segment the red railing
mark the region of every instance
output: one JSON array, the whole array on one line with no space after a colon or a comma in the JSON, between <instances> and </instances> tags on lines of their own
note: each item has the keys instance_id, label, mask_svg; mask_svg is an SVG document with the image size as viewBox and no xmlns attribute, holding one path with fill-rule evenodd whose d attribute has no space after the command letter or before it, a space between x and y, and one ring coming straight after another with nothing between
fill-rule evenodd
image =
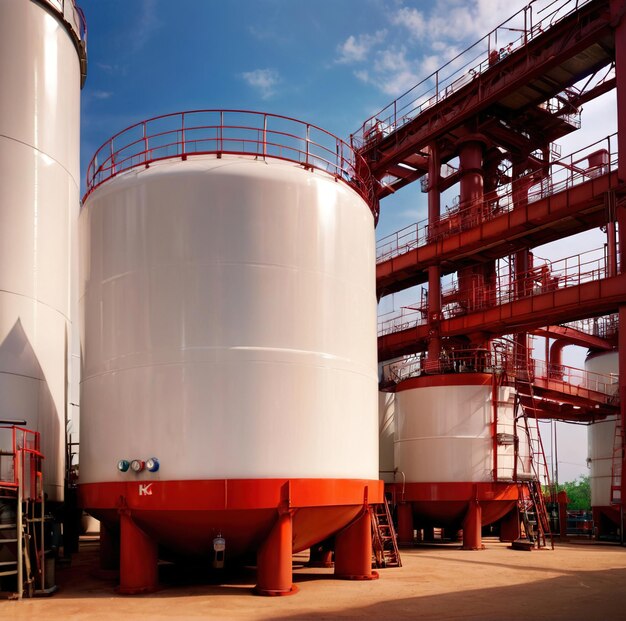
<instances>
[{"instance_id":1,"label":"red railing","mask_svg":"<svg viewBox=\"0 0 626 621\"><path fill-rule=\"evenodd\" d=\"M534 0L502 23L489 33L364 122L362 126L351 137L353 145L357 148L369 147L392 133L396 130L414 119L425 110L437 104L470 82L477 76L514 51L522 47L548 29L589 2L590 0Z\"/></svg>"},{"instance_id":2,"label":"red railing","mask_svg":"<svg viewBox=\"0 0 626 621\"><path fill-rule=\"evenodd\" d=\"M382 262L422 246L470 229L512 211L520 203L511 183L485 195L481 202L470 205L461 205L448 209L438 222L431 224L427 218L377 240L377 263ZM528 184L528 202L532 203L539 200L564 191L601 175L616 171L618 166L617 141L617 134L613 134L550 163L541 169L521 178L516 184Z\"/></svg>"},{"instance_id":3,"label":"red railing","mask_svg":"<svg viewBox=\"0 0 626 621\"><path fill-rule=\"evenodd\" d=\"M563 324L562 325L587 334L601 338L608 339L614 338L618 334L619 326L619 315L616 313L600 317L588 318Z\"/></svg>"},{"instance_id":4,"label":"red railing","mask_svg":"<svg viewBox=\"0 0 626 621\"><path fill-rule=\"evenodd\" d=\"M495 286L489 287L473 283L466 287L461 287L457 279L442 289L443 306L441 316L444 320L467 313L493 307L531 296L580 285L584 283L609 277L611 273L605 248L600 248L554 261L548 261L535 257L535 265L532 269L515 275L510 264L503 262L503 267L496 273ZM378 326L379 336L426 324L428 319L427 306L423 301L380 316Z\"/></svg>"},{"instance_id":5,"label":"red railing","mask_svg":"<svg viewBox=\"0 0 626 621\"><path fill-rule=\"evenodd\" d=\"M365 199L376 219L378 215L378 201L375 195L373 178L364 159L346 143L319 127L287 117L258 112L235 110L197 110L164 115L140 122L115 135L98 149L88 167L86 183L87 195L102 183L122 172L138 167L148 167L151 163L172 158L185 159L191 156L211 154L232 154L264 159L273 158L294 162L309 170L320 170L349 185Z\"/></svg>"},{"instance_id":6,"label":"red railing","mask_svg":"<svg viewBox=\"0 0 626 621\"><path fill-rule=\"evenodd\" d=\"M21 485L23 498L41 499L43 491L41 487L41 461L44 457L41 452L40 445L40 433L14 425L0 426L0 446L2 450L0 454L0 487L17 489Z\"/></svg>"},{"instance_id":7,"label":"red railing","mask_svg":"<svg viewBox=\"0 0 626 621\"><path fill-rule=\"evenodd\" d=\"M618 397L618 374L601 374L563 365L550 364L540 360L527 361L525 356L514 357L512 348L495 348L491 350L484 349L443 351L437 360L429 360L425 354L412 356L383 365L382 384L389 386L413 377L430 374L475 372L504 374L510 384L517 378L534 382L545 382L548 387L566 394L578 393L582 390L604 395L606 402L614 402Z\"/></svg>"}]
</instances>

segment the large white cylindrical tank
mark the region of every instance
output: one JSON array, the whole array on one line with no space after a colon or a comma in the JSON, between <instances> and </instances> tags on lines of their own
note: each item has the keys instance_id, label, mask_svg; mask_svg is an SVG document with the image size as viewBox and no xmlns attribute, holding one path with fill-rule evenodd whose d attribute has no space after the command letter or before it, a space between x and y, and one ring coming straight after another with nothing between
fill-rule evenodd
<instances>
[{"instance_id":1,"label":"large white cylindrical tank","mask_svg":"<svg viewBox=\"0 0 626 621\"><path fill-rule=\"evenodd\" d=\"M609 507L611 503L611 488L614 448L618 416L612 416L588 426L588 461L590 468L591 502L592 507ZM615 352L599 353L588 357L585 363L586 371L603 375L615 375L615 388L617 392L618 386L617 380L619 371L619 353Z\"/></svg>"},{"instance_id":2,"label":"large white cylindrical tank","mask_svg":"<svg viewBox=\"0 0 626 621\"><path fill-rule=\"evenodd\" d=\"M64 473L64 436L67 396L67 363L70 326L70 263L71 231L79 208L79 102L81 83L81 55L84 62L84 48L81 43L83 23L74 3L20 0L0 0L0 394L0 419L25 419L27 427L40 432L45 460L44 486L50 500L62 500Z\"/></svg>"},{"instance_id":3,"label":"large white cylindrical tank","mask_svg":"<svg viewBox=\"0 0 626 621\"><path fill-rule=\"evenodd\" d=\"M396 395L396 411L395 464L410 482L489 482L494 480L494 466L498 471L498 479L513 479L514 461L514 445L512 441L494 448L494 411L491 386L483 384L429 386L399 390ZM514 434L514 406L512 398L513 392L509 386L498 387L498 433ZM494 450L498 451L498 459L494 460Z\"/></svg>"},{"instance_id":4,"label":"large white cylindrical tank","mask_svg":"<svg viewBox=\"0 0 626 621\"><path fill-rule=\"evenodd\" d=\"M81 409L81 484L129 479L115 467L118 459L157 456L161 465L158 475L160 479L268 478L286 476L378 479L377 387L374 222L367 204L352 188L319 171L312 173L289 161L226 156L167 161L130 171L104 183L88 196L81 214L82 261L81 297L84 319Z\"/></svg>"},{"instance_id":5,"label":"large white cylindrical tank","mask_svg":"<svg viewBox=\"0 0 626 621\"><path fill-rule=\"evenodd\" d=\"M394 459L395 412L395 393L381 391L379 394L378 406L379 420L379 469L381 479L388 483L393 483L397 479L394 475L395 464Z\"/></svg>"}]
</instances>

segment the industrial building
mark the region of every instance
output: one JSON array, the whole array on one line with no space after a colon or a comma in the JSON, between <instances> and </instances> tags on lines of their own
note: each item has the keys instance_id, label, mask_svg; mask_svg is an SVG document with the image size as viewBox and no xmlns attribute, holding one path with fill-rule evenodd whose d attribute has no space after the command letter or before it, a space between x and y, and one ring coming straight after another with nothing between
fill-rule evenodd
<instances>
[{"instance_id":1,"label":"industrial building","mask_svg":"<svg viewBox=\"0 0 626 621\"><path fill-rule=\"evenodd\" d=\"M624 130L564 155L555 141L581 128L583 104L616 89L619 130L626 126L626 6L623 0L534 1L341 139L311 123L279 115L235 110L192 110L143 119L111 137L95 152L86 172L86 194L80 199L79 162L80 92L87 75L87 24L75 0L0 0L0 249L0 383L0 590L18 598L54 593L57 549L77 550L77 519L83 510L100 521L99 558L102 572L119 572L119 594L152 593L159 588L159 564L200 559L218 573L226 568L254 566L257 595L294 594L292 555L307 552L309 566L331 568L336 578L365 582L379 577L375 568L401 566L398 546L458 540L465 551L483 549L483 528L494 525L501 540L521 549L553 548L555 536L565 537L567 499L553 490L538 422L556 420L588 425L595 537L623 537L625 386L619 371L626 346L618 325L626 319L625 243L626 218ZM387 196L415 182L428 197L428 219L375 241L374 230ZM536 247L601 227L606 241L597 251L540 260ZM73 350L80 348L80 468L75 469L67 429ZM418 287L420 299L376 320L377 299ZM563 365L562 350L570 344L589 349L585 369Z\"/></svg>"}]
</instances>

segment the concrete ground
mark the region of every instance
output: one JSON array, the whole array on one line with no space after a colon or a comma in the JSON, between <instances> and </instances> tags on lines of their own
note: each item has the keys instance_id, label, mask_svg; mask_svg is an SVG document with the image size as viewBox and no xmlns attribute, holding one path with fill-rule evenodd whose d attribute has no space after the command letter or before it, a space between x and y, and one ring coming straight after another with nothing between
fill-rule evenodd
<instances>
[{"instance_id":1,"label":"concrete ground","mask_svg":"<svg viewBox=\"0 0 626 621\"><path fill-rule=\"evenodd\" d=\"M216 585L214 579L168 566L161 567L162 590L154 594L130 597L115 594L115 581L97 578L97 541L83 541L70 567L57 569L58 592L50 598L0 602L0 618L10 620L153 620L168 619L264 620L273 619L286 621L340 619L501 620L526 620L609 621L626 619L626 547L584 541L561 544L553 551L514 551L496 540L487 539L485 551L463 551L453 544L402 550L403 567L380 570L380 580L369 582L335 581L330 570L305 568L306 555L294 556L294 581L300 590L294 596L269 598L250 595L254 581L254 569L244 570Z\"/></svg>"}]
</instances>

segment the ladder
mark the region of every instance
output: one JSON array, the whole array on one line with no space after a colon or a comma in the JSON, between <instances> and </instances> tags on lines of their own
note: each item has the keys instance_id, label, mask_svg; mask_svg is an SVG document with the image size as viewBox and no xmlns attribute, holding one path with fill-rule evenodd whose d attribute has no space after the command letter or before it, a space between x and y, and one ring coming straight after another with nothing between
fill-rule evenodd
<instances>
[{"instance_id":1,"label":"ladder","mask_svg":"<svg viewBox=\"0 0 626 621\"><path fill-rule=\"evenodd\" d=\"M519 488L519 507L527 541L531 545L527 549L537 549L546 548L549 540L551 549L554 549L554 541L550 526L550 522L541 486L541 480L545 481L546 485L550 488L549 472L539 428L539 410L533 390L533 377L529 347L525 346L522 356L522 364L516 369L515 376L516 399L515 406L515 420L522 419L524 434L528 442L530 471L527 476L521 476L516 472L516 477L520 483ZM521 543L515 547L527 547ZM521 408L521 416L517 415Z\"/></svg>"},{"instance_id":2,"label":"ladder","mask_svg":"<svg viewBox=\"0 0 626 621\"><path fill-rule=\"evenodd\" d=\"M371 514L372 530L372 535L373 567L379 568L396 567L401 567L402 565L398 547L396 534L391 515L387 498L385 496L383 503L372 506Z\"/></svg>"},{"instance_id":3,"label":"ladder","mask_svg":"<svg viewBox=\"0 0 626 621\"><path fill-rule=\"evenodd\" d=\"M0 453L0 590L4 596L12 599L52 593L57 587L46 587L45 578L45 565L44 533L46 520L41 466L43 457L40 451L39 434L35 432L15 426L0 426L0 439L3 449Z\"/></svg>"},{"instance_id":4,"label":"ladder","mask_svg":"<svg viewBox=\"0 0 626 621\"><path fill-rule=\"evenodd\" d=\"M624 457L624 440L623 429L621 423L621 418L618 414L616 421L613 449L611 478L610 499L611 505L620 505L622 501L621 493L622 473L622 469Z\"/></svg>"}]
</instances>

